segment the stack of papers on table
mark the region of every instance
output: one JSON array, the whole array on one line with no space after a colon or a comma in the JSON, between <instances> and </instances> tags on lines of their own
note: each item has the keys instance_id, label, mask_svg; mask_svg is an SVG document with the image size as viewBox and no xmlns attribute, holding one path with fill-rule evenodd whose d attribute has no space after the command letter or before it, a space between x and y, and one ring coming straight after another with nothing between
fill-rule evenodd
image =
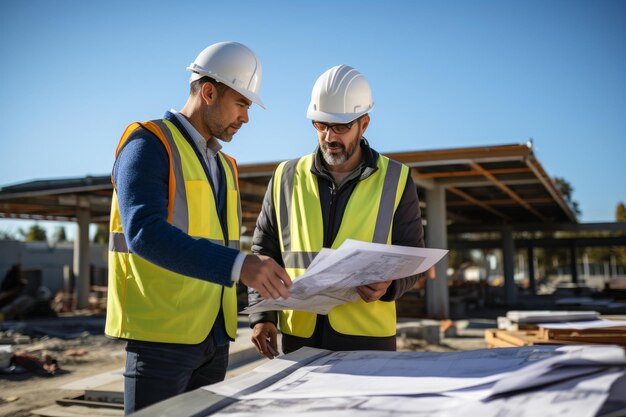
<instances>
[{"instance_id":1,"label":"stack of papers on table","mask_svg":"<svg viewBox=\"0 0 626 417\"><path fill-rule=\"evenodd\" d=\"M518 348L488 349L460 352L401 352L357 351L335 352L306 348L273 360L246 375L206 387L209 391L240 400L219 413L233 417L252 415L259 416L296 415L308 417L319 416L385 416L426 415L439 417L468 415L501 416L511 413L516 416L564 415L590 417L595 415L607 398L614 382L625 375L626 359L622 348L613 346L529 346Z\"/></svg>"}]
</instances>

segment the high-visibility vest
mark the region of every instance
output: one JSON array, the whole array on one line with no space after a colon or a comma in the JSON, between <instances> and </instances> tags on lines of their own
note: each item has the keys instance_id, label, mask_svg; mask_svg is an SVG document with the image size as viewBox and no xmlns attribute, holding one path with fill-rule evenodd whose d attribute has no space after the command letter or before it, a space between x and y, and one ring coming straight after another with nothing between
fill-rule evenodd
<instances>
[{"instance_id":1,"label":"high-visibility vest","mask_svg":"<svg viewBox=\"0 0 626 417\"><path fill-rule=\"evenodd\" d=\"M114 190L111 209L109 255L109 285L105 333L110 336L127 339L171 343L196 344L204 340L209 333L221 308L223 313L227 334L232 340L236 337L237 320L236 286L227 287L179 274L158 266L129 251L121 220L116 191ZM220 152L219 159L224 168L226 192L226 233L222 228L212 187L193 147L173 123L164 119L129 125L117 146L116 157L126 142L136 129L143 127L152 133L163 143L169 158L168 222L194 238L203 238L219 244L239 249L241 216L237 169L234 159Z\"/></svg>"},{"instance_id":2,"label":"high-visibility vest","mask_svg":"<svg viewBox=\"0 0 626 417\"><path fill-rule=\"evenodd\" d=\"M321 209L317 177L310 172L316 155L310 154L299 159L281 163L275 173L273 193L282 257L287 272L294 281L302 274L323 246L324 223ZM393 217L405 188L409 170L407 166L380 155L377 162L377 170L368 177L358 182L349 199L336 237L331 248L337 248L347 239L389 244L391 240ZM360 300L335 307L329 311L328 318L333 329L341 334L361 336L386 337L396 335L396 319L395 302L378 301L369 303ZM279 313L279 326L282 333L307 338L312 336L316 321L316 313L290 310L285 310Z\"/></svg>"}]
</instances>

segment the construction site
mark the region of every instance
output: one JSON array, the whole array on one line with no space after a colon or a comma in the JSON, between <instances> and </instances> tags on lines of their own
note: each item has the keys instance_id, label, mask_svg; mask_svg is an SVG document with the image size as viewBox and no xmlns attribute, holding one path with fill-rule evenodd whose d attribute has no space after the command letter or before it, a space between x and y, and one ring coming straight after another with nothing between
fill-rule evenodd
<instances>
[{"instance_id":1,"label":"construction site","mask_svg":"<svg viewBox=\"0 0 626 417\"><path fill-rule=\"evenodd\" d=\"M552 187L528 145L510 145L498 147L419 152L391 155L412 167L412 175L422 199L428 246L449 248L453 251L410 290L397 302L398 324L398 351L457 352L489 348L579 344L626 344L626 327L550 330L536 326L538 321L523 322L507 319L508 311L553 311L553 315L541 319L578 320L571 312L580 311L584 320L612 319L619 324L626 319L626 279L623 266L609 257L608 264L598 265L588 260L588 248L626 246L626 223L577 224L558 190ZM0 241L4 275L1 335L4 349L1 416L123 415L123 392L124 342L103 336L107 297L107 245L95 245L81 239L90 223L108 221L111 186L108 176L24 183L0 190L4 217L77 221L77 241L52 247L44 243ZM244 236L250 234L273 164L240 166ZM265 362L251 342L246 314L240 316L237 341L232 345L227 379L246 373ZM238 289L239 312L247 306L247 291L242 287ZM490 225L494 215L513 221L498 228ZM550 265L549 250L553 248L560 257L559 265ZM10 288L11 275L19 274L18 284ZM502 193L493 203L485 196ZM434 164L437 159L446 160L445 167ZM11 271L16 261L20 259L20 269ZM568 313L559 319L558 311Z\"/></svg>"},{"instance_id":2,"label":"construction site","mask_svg":"<svg viewBox=\"0 0 626 417\"><path fill-rule=\"evenodd\" d=\"M366 1L266 2L101 2L0 0L3 130L0 139L0 417L460 417L626 417L626 129L626 2L618 0L387 2Z\"/></svg>"}]
</instances>

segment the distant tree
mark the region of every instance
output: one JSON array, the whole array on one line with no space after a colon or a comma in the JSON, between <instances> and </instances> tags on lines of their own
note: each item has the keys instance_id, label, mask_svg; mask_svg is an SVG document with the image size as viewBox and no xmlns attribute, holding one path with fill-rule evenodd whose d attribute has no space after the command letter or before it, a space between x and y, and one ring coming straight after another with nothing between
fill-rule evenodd
<instances>
[{"instance_id":1,"label":"distant tree","mask_svg":"<svg viewBox=\"0 0 626 417\"><path fill-rule=\"evenodd\" d=\"M93 239L93 243L100 244L107 244L108 242L109 233L108 229L105 225L101 224L98 224Z\"/></svg>"},{"instance_id":2,"label":"distant tree","mask_svg":"<svg viewBox=\"0 0 626 417\"><path fill-rule=\"evenodd\" d=\"M0 240L18 240L17 236L15 236L15 234L9 231L3 230L1 231L0 232Z\"/></svg>"},{"instance_id":3,"label":"distant tree","mask_svg":"<svg viewBox=\"0 0 626 417\"><path fill-rule=\"evenodd\" d=\"M25 241L47 241L46 230L42 227L38 225L40 224L34 223L26 232L22 229L19 230L20 235L22 235Z\"/></svg>"},{"instance_id":4,"label":"distant tree","mask_svg":"<svg viewBox=\"0 0 626 417\"><path fill-rule=\"evenodd\" d=\"M623 202L619 202L616 208L616 221L626 221L626 207Z\"/></svg>"},{"instance_id":5,"label":"distant tree","mask_svg":"<svg viewBox=\"0 0 626 417\"><path fill-rule=\"evenodd\" d=\"M566 179L559 177L554 177L553 179L555 184L559 189L572 209L577 218L581 215L581 211L578 202L573 199L573 195L574 189L570 183Z\"/></svg>"},{"instance_id":6,"label":"distant tree","mask_svg":"<svg viewBox=\"0 0 626 417\"><path fill-rule=\"evenodd\" d=\"M65 229L63 226L58 226L55 230L53 237L53 241L56 243L61 242L66 242L67 240Z\"/></svg>"}]
</instances>

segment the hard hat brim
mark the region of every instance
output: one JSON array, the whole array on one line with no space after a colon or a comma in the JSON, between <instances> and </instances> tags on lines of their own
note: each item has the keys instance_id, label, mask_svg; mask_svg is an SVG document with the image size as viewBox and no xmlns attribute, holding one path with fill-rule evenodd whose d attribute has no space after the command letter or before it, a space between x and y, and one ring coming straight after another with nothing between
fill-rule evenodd
<instances>
[{"instance_id":1,"label":"hard hat brim","mask_svg":"<svg viewBox=\"0 0 626 417\"><path fill-rule=\"evenodd\" d=\"M262 101L259 96L247 90L237 88L226 84L227 85L231 88L239 93L245 97L265 110L266 110L266 107Z\"/></svg>"},{"instance_id":2,"label":"hard hat brim","mask_svg":"<svg viewBox=\"0 0 626 417\"><path fill-rule=\"evenodd\" d=\"M193 63L186 69L191 72L190 83L191 83L205 76L212 78L234 90L262 108L266 109L264 104L258 95L246 89L240 88L235 86L231 83L215 74L202 71L198 70L198 68L194 68Z\"/></svg>"},{"instance_id":3,"label":"hard hat brim","mask_svg":"<svg viewBox=\"0 0 626 417\"><path fill-rule=\"evenodd\" d=\"M348 113L344 114L330 113L314 110L310 106L307 112L307 118L311 120L329 123L339 123L343 124L352 122L363 115L368 113L373 109L373 105L366 111L355 113Z\"/></svg>"}]
</instances>

